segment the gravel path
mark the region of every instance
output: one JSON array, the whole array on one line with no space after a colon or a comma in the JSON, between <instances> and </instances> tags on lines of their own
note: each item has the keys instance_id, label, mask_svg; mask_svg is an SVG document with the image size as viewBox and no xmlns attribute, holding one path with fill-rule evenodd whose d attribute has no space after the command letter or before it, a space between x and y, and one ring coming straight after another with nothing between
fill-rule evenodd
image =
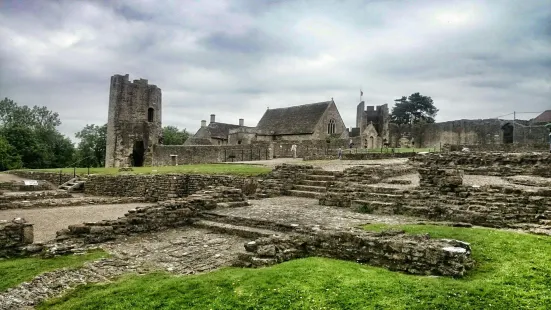
<instances>
[{"instance_id":1,"label":"gravel path","mask_svg":"<svg viewBox=\"0 0 551 310\"><path fill-rule=\"evenodd\" d=\"M10 220L14 218L21 217L25 218L27 222L34 224L34 242L44 242L55 238L55 232L74 224L79 224L85 222L92 222L107 219L115 219L124 215L129 210L141 206L146 206L151 204L137 203L131 204L97 205L91 205L72 207L53 208L31 209L16 209L0 211L0 220Z\"/></svg>"},{"instance_id":2,"label":"gravel path","mask_svg":"<svg viewBox=\"0 0 551 310\"><path fill-rule=\"evenodd\" d=\"M20 177L12 174L6 173L0 173L0 182L5 182L18 181L22 181L27 179L25 179Z\"/></svg>"}]
</instances>

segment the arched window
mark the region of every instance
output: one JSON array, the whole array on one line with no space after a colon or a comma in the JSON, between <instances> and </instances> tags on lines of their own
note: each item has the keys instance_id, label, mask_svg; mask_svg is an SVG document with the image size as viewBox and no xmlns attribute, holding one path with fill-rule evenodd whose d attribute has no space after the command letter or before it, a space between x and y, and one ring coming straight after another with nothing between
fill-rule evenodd
<instances>
[{"instance_id":1,"label":"arched window","mask_svg":"<svg viewBox=\"0 0 551 310\"><path fill-rule=\"evenodd\" d=\"M149 108L148 111L148 116L147 114L148 120L148 122L153 122L154 120L154 110L153 108Z\"/></svg>"},{"instance_id":2,"label":"arched window","mask_svg":"<svg viewBox=\"0 0 551 310\"><path fill-rule=\"evenodd\" d=\"M331 119L328 124L328 131L327 129L328 134L334 134L336 131L336 123L334 119Z\"/></svg>"}]
</instances>

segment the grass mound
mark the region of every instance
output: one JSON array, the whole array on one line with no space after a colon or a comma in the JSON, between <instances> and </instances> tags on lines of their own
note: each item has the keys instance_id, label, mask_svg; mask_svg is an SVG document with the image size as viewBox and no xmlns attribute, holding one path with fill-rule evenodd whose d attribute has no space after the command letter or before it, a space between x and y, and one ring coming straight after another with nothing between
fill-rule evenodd
<instances>
[{"instance_id":1,"label":"grass mound","mask_svg":"<svg viewBox=\"0 0 551 310\"><path fill-rule=\"evenodd\" d=\"M13 287L23 282L28 281L40 274L62 268L74 268L82 266L86 262L109 256L106 252L99 250L95 250L82 255L77 255L63 256L47 259L33 257L29 258L5 259L0 259L0 291L3 291L10 287Z\"/></svg>"},{"instance_id":2,"label":"grass mound","mask_svg":"<svg viewBox=\"0 0 551 310\"><path fill-rule=\"evenodd\" d=\"M111 284L82 286L63 297L51 300L42 305L40 309L501 309L546 309L551 303L551 238L488 229L411 225L409 226L392 226L413 233L428 233L437 238L454 238L471 242L477 267L462 279L414 276L344 261L318 258L301 259L262 269L250 269L228 268L202 275L177 277L164 274L151 274L144 276L127 276ZM367 226L366 229L383 229L391 226Z\"/></svg>"}]
</instances>

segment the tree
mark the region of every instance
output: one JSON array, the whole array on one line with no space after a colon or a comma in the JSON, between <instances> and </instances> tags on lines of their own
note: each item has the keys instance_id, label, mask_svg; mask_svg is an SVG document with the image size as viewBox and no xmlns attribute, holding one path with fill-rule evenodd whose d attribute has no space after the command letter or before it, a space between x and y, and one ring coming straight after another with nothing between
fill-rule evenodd
<instances>
[{"instance_id":1,"label":"tree","mask_svg":"<svg viewBox=\"0 0 551 310\"><path fill-rule=\"evenodd\" d=\"M22 167L22 162L20 157L17 153L14 147L2 136L0 136L0 171L3 171L11 169L17 169Z\"/></svg>"},{"instance_id":2,"label":"tree","mask_svg":"<svg viewBox=\"0 0 551 310\"><path fill-rule=\"evenodd\" d=\"M77 161L79 166L97 167L101 167L105 166L106 144L107 124L100 126L92 124L90 125L87 124L82 130L76 133L76 138L80 139L77 148Z\"/></svg>"},{"instance_id":3,"label":"tree","mask_svg":"<svg viewBox=\"0 0 551 310\"><path fill-rule=\"evenodd\" d=\"M163 144L166 145L182 145L189 138L189 134L185 128L184 129L180 131L176 126L165 126L163 129Z\"/></svg>"},{"instance_id":4,"label":"tree","mask_svg":"<svg viewBox=\"0 0 551 310\"><path fill-rule=\"evenodd\" d=\"M413 124L421 122L433 123L438 110L434 105L432 98L428 96L424 96L419 93L415 93L407 97L403 96L399 99L395 100L395 105L392 109L391 118L394 123L401 124Z\"/></svg>"},{"instance_id":5,"label":"tree","mask_svg":"<svg viewBox=\"0 0 551 310\"><path fill-rule=\"evenodd\" d=\"M32 109L27 106L20 106L15 102L8 98L6 98L0 101L0 125L6 126L21 125L27 126L36 129L40 128L45 129L53 129L61 124L58 113L48 110L45 106L41 107L35 106Z\"/></svg>"},{"instance_id":6,"label":"tree","mask_svg":"<svg viewBox=\"0 0 551 310\"><path fill-rule=\"evenodd\" d=\"M20 106L15 102L8 98L4 98L0 103L0 134L3 138L14 150L16 158L19 158L22 167L29 168L54 168L67 166L71 163L74 151L74 146L72 142L55 128L61 124L58 113L51 111L45 107L35 106L31 108L27 106Z\"/></svg>"}]
</instances>

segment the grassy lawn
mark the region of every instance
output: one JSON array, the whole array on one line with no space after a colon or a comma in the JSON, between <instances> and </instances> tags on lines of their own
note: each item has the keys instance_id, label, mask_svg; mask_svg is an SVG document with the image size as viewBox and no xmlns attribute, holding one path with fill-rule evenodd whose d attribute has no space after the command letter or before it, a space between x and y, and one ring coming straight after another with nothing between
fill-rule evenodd
<instances>
[{"instance_id":1,"label":"grassy lawn","mask_svg":"<svg viewBox=\"0 0 551 310\"><path fill-rule=\"evenodd\" d=\"M429 233L435 237L455 238L471 242L478 267L462 279L414 276L344 261L318 258L311 258L291 261L273 267L258 269L227 268L203 275L177 277L164 274L151 274L143 276L127 276L111 284L81 286L67 295L41 305L38 309L501 309L548 309L551 304L551 238L489 229L413 225L392 228L402 228L411 233ZM381 225L366 227L366 229L383 229Z\"/></svg>"},{"instance_id":2,"label":"grassy lawn","mask_svg":"<svg viewBox=\"0 0 551 310\"><path fill-rule=\"evenodd\" d=\"M0 292L24 282L32 279L36 276L42 273L65 267L74 268L82 266L84 262L94 260L109 256L105 251L97 250L81 255L62 256L49 259L33 258L4 259L0 259Z\"/></svg>"},{"instance_id":3,"label":"grassy lawn","mask_svg":"<svg viewBox=\"0 0 551 310\"><path fill-rule=\"evenodd\" d=\"M202 174L216 174L252 176L270 172L272 170L267 167L258 165L238 164L199 164L195 165L164 166L152 167L133 167L133 172L121 172L124 173L148 174L165 173L179 173ZM119 174L118 168L90 168L90 174L111 174L109 175ZM27 170L30 171L58 172L61 170L64 173L73 174L73 168L64 168L62 169L43 169ZM75 172L79 175L84 175L88 174L88 168L77 168Z\"/></svg>"}]
</instances>

